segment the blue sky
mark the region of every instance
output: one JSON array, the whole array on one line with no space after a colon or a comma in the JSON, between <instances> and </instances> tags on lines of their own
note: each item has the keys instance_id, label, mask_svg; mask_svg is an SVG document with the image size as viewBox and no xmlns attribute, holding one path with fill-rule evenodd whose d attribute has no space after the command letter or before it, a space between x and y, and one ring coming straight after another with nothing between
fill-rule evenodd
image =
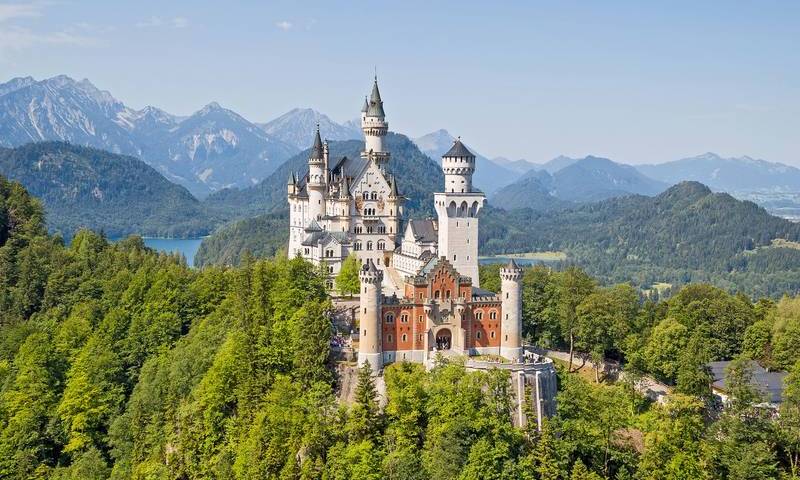
<instances>
[{"instance_id":1,"label":"blue sky","mask_svg":"<svg viewBox=\"0 0 800 480\"><path fill-rule=\"evenodd\" d=\"M800 166L800 1L641 2L585 1L472 2L468 1L331 2L78 1L0 2L0 81L28 74L40 79L62 73L87 79L136 109L151 104L177 114L189 114L213 100L261 123L297 106L315 108L340 121L356 117L376 67L391 128L413 137L444 127L486 155L544 161L558 155L599 155L629 163L661 162L712 151L728 156L746 155Z\"/></svg>"}]
</instances>

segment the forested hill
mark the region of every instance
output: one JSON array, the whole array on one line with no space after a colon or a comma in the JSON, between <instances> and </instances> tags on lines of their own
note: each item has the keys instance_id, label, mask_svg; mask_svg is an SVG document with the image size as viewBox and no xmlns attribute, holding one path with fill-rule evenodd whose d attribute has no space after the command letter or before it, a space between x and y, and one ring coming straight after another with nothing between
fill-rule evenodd
<instances>
[{"instance_id":1,"label":"forested hill","mask_svg":"<svg viewBox=\"0 0 800 480\"><path fill-rule=\"evenodd\" d=\"M698 182L683 182L672 187L656 197L636 196L617 198L558 212L537 212L528 209L505 212L493 209L486 211L482 218L481 237L482 253L502 253L544 250L564 250L569 257L602 278L613 281L632 281L642 284L663 281L674 283L709 280L728 288L743 288L751 292L776 294L800 289L800 252L790 243L772 244L777 238L791 242L800 241L800 225L770 215L762 208L751 202L737 200L727 194L714 192Z\"/></svg>"},{"instance_id":2,"label":"forested hill","mask_svg":"<svg viewBox=\"0 0 800 480\"><path fill-rule=\"evenodd\" d=\"M69 237L82 227L104 232L110 236L122 236L132 233L157 236L198 236L210 231L212 226L203 206L184 188L170 182L150 166L131 156L113 154L106 151L59 142L42 142L11 149L0 149L0 174L20 182L33 194L43 200L49 229Z\"/></svg>"},{"instance_id":3,"label":"forested hill","mask_svg":"<svg viewBox=\"0 0 800 480\"><path fill-rule=\"evenodd\" d=\"M412 141L403 135L390 132L386 138L386 146L391 155L389 170L397 177L400 193L410 199L406 204L406 211L415 216L433 215L433 192L440 190L444 183L443 175L440 167L432 160L420 151ZM307 171L307 165L310 148L291 158L283 164L272 174L257 185L244 189L226 189L215 193L208 197L205 202L212 210L238 217L250 217L288 208L286 183L291 171L304 175ZM357 140L329 141L330 159L335 162L342 157L358 158L364 147L364 142Z\"/></svg>"}]
</instances>

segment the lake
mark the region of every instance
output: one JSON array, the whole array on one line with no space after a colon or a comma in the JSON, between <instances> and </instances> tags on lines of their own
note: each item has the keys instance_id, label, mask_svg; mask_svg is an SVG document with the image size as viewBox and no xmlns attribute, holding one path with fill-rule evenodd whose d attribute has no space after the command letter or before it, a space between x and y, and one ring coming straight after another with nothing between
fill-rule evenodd
<instances>
[{"instance_id":1,"label":"lake","mask_svg":"<svg viewBox=\"0 0 800 480\"><path fill-rule=\"evenodd\" d=\"M561 261L566 260L566 255L561 252L532 252L528 253L479 257L479 264L508 263L512 257L518 265L523 266L542 264L549 265L554 265Z\"/></svg>"},{"instance_id":2,"label":"lake","mask_svg":"<svg viewBox=\"0 0 800 480\"><path fill-rule=\"evenodd\" d=\"M194 258L202 242L202 238L177 239L169 238L164 238L142 237L145 245L156 250L167 253L181 253L186 259L188 266L194 266ZM112 239L113 242L120 239Z\"/></svg>"}]
</instances>

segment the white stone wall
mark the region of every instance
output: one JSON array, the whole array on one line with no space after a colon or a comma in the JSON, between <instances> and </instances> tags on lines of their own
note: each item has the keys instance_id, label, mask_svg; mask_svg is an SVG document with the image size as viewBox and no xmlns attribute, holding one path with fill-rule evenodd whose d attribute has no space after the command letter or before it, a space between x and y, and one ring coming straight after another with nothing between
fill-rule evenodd
<instances>
[{"instance_id":1,"label":"white stone wall","mask_svg":"<svg viewBox=\"0 0 800 480\"><path fill-rule=\"evenodd\" d=\"M469 194L437 193L433 196L438 217L438 255L446 257L459 273L471 277L473 286L479 286L478 263L478 213L485 201L485 196L480 192L467 193Z\"/></svg>"}]
</instances>

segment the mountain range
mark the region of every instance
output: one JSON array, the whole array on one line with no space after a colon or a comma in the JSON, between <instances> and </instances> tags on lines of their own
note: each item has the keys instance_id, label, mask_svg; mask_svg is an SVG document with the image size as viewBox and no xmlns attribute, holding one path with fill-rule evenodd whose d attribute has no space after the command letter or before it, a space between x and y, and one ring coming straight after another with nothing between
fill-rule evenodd
<instances>
[{"instance_id":1,"label":"mountain range","mask_svg":"<svg viewBox=\"0 0 800 480\"><path fill-rule=\"evenodd\" d=\"M589 156L581 159L558 157L536 169L530 171L517 181L504 187L489 198L493 205L506 209L527 208L542 211L564 208L579 203L585 203L634 194L655 195L667 188L668 184L647 177L631 166L617 163L605 158Z\"/></svg>"},{"instance_id":2,"label":"mountain range","mask_svg":"<svg viewBox=\"0 0 800 480\"><path fill-rule=\"evenodd\" d=\"M212 102L188 117L177 117L154 107L135 110L118 101L108 92L100 90L87 80L77 81L62 75L40 81L29 77L17 78L0 85L0 146L13 147L32 142L54 140L100 148L111 152L139 157L172 181L186 187L198 198L228 186L245 186L257 183L298 151L297 147L281 140L232 111Z\"/></svg>"},{"instance_id":3,"label":"mountain range","mask_svg":"<svg viewBox=\"0 0 800 480\"><path fill-rule=\"evenodd\" d=\"M311 146L313 142L315 128L319 126L321 132L327 140L363 140L363 133L359 125L350 122L343 124L336 123L326 115L309 108L295 108L273 120L260 126L266 133L284 142L292 145L299 150L303 150Z\"/></svg>"}]
</instances>

